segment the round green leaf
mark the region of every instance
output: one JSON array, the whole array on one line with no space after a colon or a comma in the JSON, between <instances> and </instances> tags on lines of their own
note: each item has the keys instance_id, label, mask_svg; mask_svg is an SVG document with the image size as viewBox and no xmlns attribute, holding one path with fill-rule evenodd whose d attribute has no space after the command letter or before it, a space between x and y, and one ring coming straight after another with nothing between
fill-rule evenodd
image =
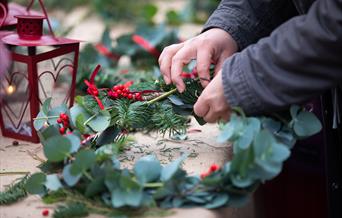
<instances>
[{"instance_id":1,"label":"round green leaf","mask_svg":"<svg viewBox=\"0 0 342 218\"><path fill-rule=\"evenodd\" d=\"M45 185L46 179L46 175L42 173L36 173L29 177L29 178L26 183L25 186L26 191L32 194L37 194L41 195L46 193L46 189L44 183Z\"/></svg>"},{"instance_id":2,"label":"round green leaf","mask_svg":"<svg viewBox=\"0 0 342 218\"><path fill-rule=\"evenodd\" d=\"M35 117L39 119L35 119L33 123L35 130L38 131L42 129L44 125L47 121L47 115L42 111L40 111L37 116L38 117Z\"/></svg>"},{"instance_id":3,"label":"round green leaf","mask_svg":"<svg viewBox=\"0 0 342 218\"><path fill-rule=\"evenodd\" d=\"M48 138L44 143L43 141L44 147L44 153L48 160L52 162L58 162L62 161L69 155L71 147L71 143L70 142L66 137L60 136L54 136L50 138Z\"/></svg>"},{"instance_id":4,"label":"round green leaf","mask_svg":"<svg viewBox=\"0 0 342 218\"><path fill-rule=\"evenodd\" d=\"M78 152L76 156L75 155L75 160L72 164L71 169L71 173L74 175L81 173L87 170L92 166L93 166L96 161L96 156L94 152L90 150L83 150L79 152Z\"/></svg>"},{"instance_id":5,"label":"round green leaf","mask_svg":"<svg viewBox=\"0 0 342 218\"><path fill-rule=\"evenodd\" d=\"M151 182L157 180L160 176L161 170L162 168L159 161L154 155L149 155L144 157L143 157L136 162L134 166L134 170L135 174L140 182L142 183Z\"/></svg>"},{"instance_id":6,"label":"round green leaf","mask_svg":"<svg viewBox=\"0 0 342 218\"><path fill-rule=\"evenodd\" d=\"M63 187L57 175L58 174L51 174L53 175L48 175L46 176L46 180L45 185L47 189L52 191L56 191L61 188Z\"/></svg>"},{"instance_id":7,"label":"round green leaf","mask_svg":"<svg viewBox=\"0 0 342 218\"><path fill-rule=\"evenodd\" d=\"M79 137L73 134L69 134L65 136L67 137L66 138L70 141L71 145L71 147L70 152L73 153L77 152L81 145L81 141Z\"/></svg>"},{"instance_id":8,"label":"round green leaf","mask_svg":"<svg viewBox=\"0 0 342 218\"><path fill-rule=\"evenodd\" d=\"M80 179L82 175L81 173L74 175L71 173L71 164L69 164L65 166L62 173L64 180L67 185L71 187L75 185Z\"/></svg>"},{"instance_id":9,"label":"round green leaf","mask_svg":"<svg viewBox=\"0 0 342 218\"><path fill-rule=\"evenodd\" d=\"M108 111L101 111L101 113L97 114L87 125L93 130L97 132L101 132L105 130L105 129L109 127L110 123L111 117Z\"/></svg>"},{"instance_id":10,"label":"round green leaf","mask_svg":"<svg viewBox=\"0 0 342 218\"><path fill-rule=\"evenodd\" d=\"M296 118L294 124L294 130L297 135L301 137L308 137L313 135L317 133L322 130L322 125L319 119L312 113L305 111L301 112L300 112Z\"/></svg>"}]
</instances>

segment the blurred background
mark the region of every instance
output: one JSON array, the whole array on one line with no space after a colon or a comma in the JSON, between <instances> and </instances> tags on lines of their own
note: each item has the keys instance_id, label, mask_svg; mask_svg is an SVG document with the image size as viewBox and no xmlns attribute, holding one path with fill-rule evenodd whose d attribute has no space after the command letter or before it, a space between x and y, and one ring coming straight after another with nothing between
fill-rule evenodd
<instances>
[{"instance_id":1,"label":"blurred background","mask_svg":"<svg viewBox=\"0 0 342 218\"><path fill-rule=\"evenodd\" d=\"M131 81L138 82L145 79L157 78L159 75L158 58L163 48L171 44L180 42L199 34L204 23L219 4L220 0L175 0L171 1L165 0L71 0L66 1L54 0L43 1L49 13L55 33L59 36L82 40L77 81L77 88L80 93L85 91L84 79L88 78L92 70L98 64L102 64L102 71L96 78L96 82L99 87L110 87L116 84ZM28 0L9 1L25 5L30 4ZM35 1L33 9L40 11L39 3Z\"/></svg>"}]
</instances>

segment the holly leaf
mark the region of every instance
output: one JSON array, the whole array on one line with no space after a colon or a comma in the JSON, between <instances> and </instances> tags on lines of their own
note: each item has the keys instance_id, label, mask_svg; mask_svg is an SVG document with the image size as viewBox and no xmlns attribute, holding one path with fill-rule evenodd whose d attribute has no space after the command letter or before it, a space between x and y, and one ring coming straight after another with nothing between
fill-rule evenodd
<instances>
[{"instance_id":1,"label":"holly leaf","mask_svg":"<svg viewBox=\"0 0 342 218\"><path fill-rule=\"evenodd\" d=\"M70 154L71 144L69 140L65 137L59 136L54 136L50 138L43 142L44 148L43 147L44 153L45 155L50 162L59 162L64 160Z\"/></svg>"},{"instance_id":2,"label":"holly leaf","mask_svg":"<svg viewBox=\"0 0 342 218\"><path fill-rule=\"evenodd\" d=\"M46 181L46 175L42 173L36 173L34 174L28 178L27 183L26 181L25 187L26 191L30 193L31 194L37 194L42 195L46 193L45 183Z\"/></svg>"}]
</instances>

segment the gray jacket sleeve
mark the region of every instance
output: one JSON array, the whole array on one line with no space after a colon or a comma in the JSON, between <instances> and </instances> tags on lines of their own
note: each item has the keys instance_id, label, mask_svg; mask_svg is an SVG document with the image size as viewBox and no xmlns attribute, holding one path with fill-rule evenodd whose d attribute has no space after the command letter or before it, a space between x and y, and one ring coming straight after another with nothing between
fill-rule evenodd
<instances>
[{"instance_id":1,"label":"gray jacket sleeve","mask_svg":"<svg viewBox=\"0 0 342 218\"><path fill-rule=\"evenodd\" d=\"M244 49L247 46L255 42L259 39L270 34L272 30L291 17L292 17L298 14L291 0L222 0L218 7L210 17L206 23L203 30L204 31L215 27L220 28L228 32L237 43L240 50Z\"/></svg>"},{"instance_id":2,"label":"gray jacket sleeve","mask_svg":"<svg viewBox=\"0 0 342 218\"><path fill-rule=\"evenodd\" d=\"M297 16L288 21L279 27L268 37L262 39L257 43L250 46L241 52L234 55L225 61L222 72L223 83L226 97L231 106L241 106L248 114L256 114L265 113L283 108L294 103L299 103L308 100L315 95L317 95L328 89L332 88L342 81L342 0L318 0L311 7L307 15Z\"/></svg>"}]
</instances>

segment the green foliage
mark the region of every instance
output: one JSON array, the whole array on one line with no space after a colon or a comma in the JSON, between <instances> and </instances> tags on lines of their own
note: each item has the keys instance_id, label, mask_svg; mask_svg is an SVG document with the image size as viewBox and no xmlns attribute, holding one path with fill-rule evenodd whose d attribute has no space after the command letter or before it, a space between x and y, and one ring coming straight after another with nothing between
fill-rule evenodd
<instances>
[{"instance_id":1,"label":"green foliage","mask_svg":"<svg viewBox=\"0 0 342 218\"><path fill-rule=\"evenodd\" d=\"M11 185L4 190L5 191L0 192L0 205L8 205L16 202L21 199L26 197L27 195L27 193L25 189L25 185L27 181L28 177L29 176L25 176L25 177L19 179L19 181L12 185Z\"/></svg>"},{"instance_id":2,"label":"green foliage","mask_svg":"<svg viewBox=\"0 0 342 218\"><path fill-rule=\"evenodd\" d=\"M143 157L134 164L133 169L123 168L117 158L117 154L127 139L126 133L133 130L148 131L158 131L164 134L168 131L172 134L181 132L185 130L188 116L192 113L193 105L203 89L197 79L184 79L188 89L183 94L177 93L175 88L159 81L133 86L132 90L140 92L146 101L136 101L125 98L111 99L105 90L100 91L99 98L105 107L104 111L100 109L93 96L77 97L77 105L66 111L61 107L57 109L45 107L44 114L58 115L56 111L62 111L70 115L71 124L70 133L65 136L56 131L57 125L51 117L42 117L46 122L43 127L38 124L37 128L44 144L44 153L49 161L45 168L45 174L40 173L32 175L25 186L30 193L41 194L48 194L60 190L68 191L72 188L76 193L82 193L82 203L86 199L103 205L109 208L120 210L127 208L137 211L142 208L149 208L157 206L161 208L186 207L197 207L216 208L224 206L239 206L245 203L249 194L253 192L259 184L274 178L281 172L283 163L290 155L290 150L297 139L310 136L320 131L321 127L319 120L311 113L295 106L292 107L289 113L270 117L246 117L242 110L234 107L230 122L221 125L221 132L218 140L223 143L230 142L234 149L234 158L219 169L212 170L203 177L189 176L182 168L186 155L164 166L152 155ZM87 203L87 210L94 206ZM146 86L153 90L145 90ZM55 171L54 166L60 169ZM69 208L63 207L68 212Z\"/></svg>"},{"instance_id":3,"label":"green foliage","mask_svg":"<svg viewBox=\"0 0 342 218\"><path fill-rule=\"evenodd\" d=\"M87 217L89 214L87 207L84 204L80 203L71 203L67 205L68 206L62 205L58 206L53 215L53 218L78 218Z\"/></svg>"}]
</instances>

